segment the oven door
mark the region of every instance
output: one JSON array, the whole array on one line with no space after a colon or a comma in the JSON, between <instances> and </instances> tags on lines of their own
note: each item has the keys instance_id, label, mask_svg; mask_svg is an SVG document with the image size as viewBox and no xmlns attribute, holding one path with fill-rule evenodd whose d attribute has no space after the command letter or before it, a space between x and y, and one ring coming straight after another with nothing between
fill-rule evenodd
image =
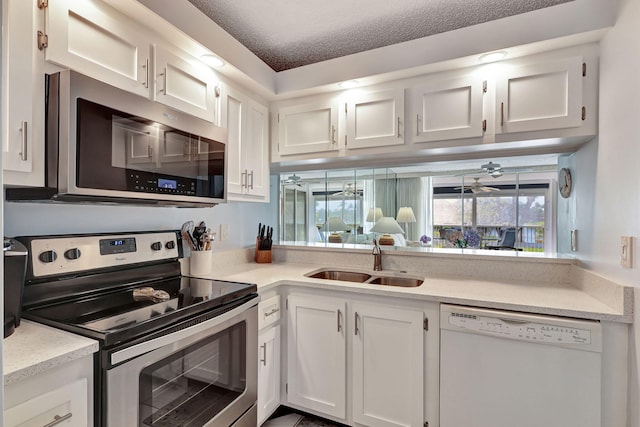
<instances>
[{"instance_id":1,"label":"oven door","mask_svg":"<svg viewBox=\"0 0 640 427\"><path fill-rule=\"evenodd\" d=\"M122 349L111 354L111 365L117 365L106 372L106 425L112 427L131 426L148 427L189 425L194 426L232 426L238 419L241 425L256 425L257 419L246 420L247 414L254 414L257 395L257 298L221 315L188 328Z\"/></svg>"}]
</instances>

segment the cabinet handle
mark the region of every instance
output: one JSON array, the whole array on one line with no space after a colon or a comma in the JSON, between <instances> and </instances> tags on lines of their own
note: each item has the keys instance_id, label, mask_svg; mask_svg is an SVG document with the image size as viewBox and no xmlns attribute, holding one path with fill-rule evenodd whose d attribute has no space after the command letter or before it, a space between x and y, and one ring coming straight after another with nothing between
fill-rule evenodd
<instances>
[{"instance_id":1,"label":"cabinet handle","mask_svg":"<svg viewBox=\"0 0 640 427\"><path fill-rule=\"evenodd\" d=\"M43 426L44 427L53 427L73 417L71 411L63 416L56 415L54 416L54 420L50 422Z\"/></svg>"},{"instance_id":2,"label":"cabinet handle","mask_svg":"<svg viewBox=\"0 0 640 427\"><path fill-rule=\"evenodd\" d=\"M149 86L149 59L147 58L144 65L141 66L145 69L145 81L142 83L145 88L148 88Z\"/></svg>"},{"instance_id":3,"label":"cabinet handle","mask_svg":"<svg viewBox=\"0 0 640 427\"><path fill-rule=\"evenodd\" d=\"M501 126L504 126L504 102L501 102L500 112L501 118Z\"/></svg>"},{"instance_id":4,"label":"cabinet handle","mask_svg":"<svg viewBox=\"0 0 640 427\"><path fill-rule=\"evenodd\" d=\"M263 356L261 360L259 361L263 363L263 366L266 366L266 362L267 354L266 349L267 345L265 342L264 344L260 346L262 348Z\"/></svg>"},{"instance_id":5,"label":"cabinet handle","mask_svg":"<svg viewBox=\"0 0 640 427\"><path fill-rule=\"evenodd\" d=\"M336 142L335 136L336 130L335 126L332 125L332 144L335 144Z\"/></svg>"},{"instance_id":6,"label":"cabinet handle","mask_svg":"<svg viewBox=\"0 0 640 427\"><path fill-rule=\"evenodd\" d=\"M357 312L355 312L355 335L358 335L359 331L358 323L359 321L359 316Z\"/></svg>"},{"instance_id":7,"label":"cabinet handle","mask_svg":"<svg viewBox=\"0 0 640 427\"><path fill-rule=\"evenodd\" d=\"M248 188L252 190L254 189L254 171L252 170L250 174L249 174L251 178L250 185L248 185Z\"/></svg>"},{"instance_id":8,"label":"cabinet handle","mask_svg":"<svg viewBox=\"0 0 640 427\"><path fill-rule=\"evenodd\" d=\"M399 138L401 137L400 130L400 118L398 115L397 120L397 137Z\"/></svg>"},{"instance_id":9,"label":"cabinet handle","mask_svg":"<svg viewBox=\"0 0 640 427\"><path fill-rule=\"evenodd\" d=\"M162 72L161 75L164 76L163 81L163 87L162 91L166 96L167 92L167 69L165 66L163 74Z\"/></svg>"},{"instance_id":10,"label":"cabinet handle","mask_svg":"<svg viewBox=\"0 0 640 427\"><path fill-rule=\"evenodd\" d=\"M245 170L242 174L242 175L244 178L244 183L243 183L241 178L241 187L244 188L248 188L248 171L246 168Z\"/></svg>"},{"instance_id":11,"label":"cabinet handle","mask_svg":"<svg viewBox=\"0 0 640 427\"><path fill-rule=\"evenodd\" d=\"M265 313L264 312L264 316L265 318L275 314L281 310L279 308L275 308L270 311L271 312Z\"/></svg>"},{"instance_id":12,"label":"cabinet handle","mask_svg":"<svg viewBox=\"0 0 640 427\"><path fill-rule=\"evenodd\" d=\"M151 145L148 145L148 157L151 158L152 158L152 153L153 149Z\"/></svg>"},{"instance_id":13,"label":"cabinet handle","mask_svg":"<svg viewBox=\"0 0 640 427\"><path fill-rule=\"evenodd\" d=\"M338 308L337 313L337 332L341 332L342 331L341 318L341 312Z\"/></svg>"},{"instance_id":14,"label":"cabinet handle","mask_svg":"<svg viewBox=\"0 0 640 427\"><path fill-rule=\"evenodd\" d=\"M27 161L28 157L27 147L28 135L28 122L23 120L22 125L20 130L21 134L21 150L19 154L22 161Z\"/></svg>"},{"instance_id":15,"label":"cabinet handle","mask_svg":"<svg viewBox=\"0 0 640 427\"><path fill-rule=\"evenodd\" d=\"M416 136L418 136L420 135L419 124L420 118L419 113L416 117Z\"/></svg>"}]
</instances>

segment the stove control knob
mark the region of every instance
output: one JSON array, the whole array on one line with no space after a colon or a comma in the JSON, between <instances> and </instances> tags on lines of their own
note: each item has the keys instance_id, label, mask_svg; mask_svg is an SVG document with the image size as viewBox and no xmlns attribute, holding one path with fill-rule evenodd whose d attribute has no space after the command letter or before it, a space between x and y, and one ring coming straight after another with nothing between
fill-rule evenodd
<instances>
[{"instance_id":1,"label":"stove control knob","mask_svg":"<svg viewBox=\"0 0 640 427\"><path fill-rule=\"evenodd\" d=\"M41 262L46 263L50 263L54 262L57 258L57 256L56 252L52 250L48 250L43 252L39 254L38 258Z\"/></svg>"},{"instance_id":2,"label":"stove control knob","mask_svg":"<svg viewBox=\"0 0 640 427\"><path fill-rule=\"evenodd\" d=\"M165 246L166 248L170 250L175 248L175 241L171 240L173 241L168 241Z\"/></svg>"},{"instance_id":3,"label":"stove control knob","mask_svg":"<svg viewBox=\"0 0 640 427\"><path fill-rule=\"evenodd\" d=\"M162 243L160 242L155 242L151 244L151 249L155 251L158 251L162 249Z\"/></svg>"},{"instance_id":4,"label":"stove control knob","mask_svg":"<svg viewBox=\"0 0 640 427\"><path fill-rule=\"evenodd\" d=\"M80 249L76 248L72 248L64 252L64 257L68 260L74 260L78 259L81 255Z\"/></svg>"}]
</instances>

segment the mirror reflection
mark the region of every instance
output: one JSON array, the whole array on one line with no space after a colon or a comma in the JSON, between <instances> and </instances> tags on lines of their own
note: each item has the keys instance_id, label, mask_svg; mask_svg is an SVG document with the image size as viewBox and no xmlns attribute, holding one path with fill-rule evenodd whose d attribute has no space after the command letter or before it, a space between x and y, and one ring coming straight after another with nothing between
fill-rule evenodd
<instances>
[{"instance_id":1,"label":"mirror reflection","mask_svg":"<svg viewBox=\"0 0 640 427\"><path fill-rule=\"evenodd\" d=\"M557 155L445 162L390 168L367 168L321 171L299 171L280 174L280 244L303 244L349 248L361 245L372 245L374 238L381 244L401 248L467 248L488 250L542 252L555 252L553 213L554 194L557 165Z\"/></svg>"}]
</instances>

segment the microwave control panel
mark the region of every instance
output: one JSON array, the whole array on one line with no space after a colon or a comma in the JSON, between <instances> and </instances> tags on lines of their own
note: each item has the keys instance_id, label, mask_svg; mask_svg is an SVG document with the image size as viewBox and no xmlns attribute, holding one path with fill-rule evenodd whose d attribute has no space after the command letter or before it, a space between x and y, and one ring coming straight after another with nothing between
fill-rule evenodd
<instances>
[{"instance_id":1,"label":"microwave control panel","mask_svg":"<svg viewBox=\"0 0 640 427\"><path fill-rule=\"evenodd\" d=\"M196 196L196 180L191 178L169 177L159 177L154 174L138 171L128 172L128 188L133 191L147 193L166 194L192 196Z\"/></svg>"}]
</instances>

